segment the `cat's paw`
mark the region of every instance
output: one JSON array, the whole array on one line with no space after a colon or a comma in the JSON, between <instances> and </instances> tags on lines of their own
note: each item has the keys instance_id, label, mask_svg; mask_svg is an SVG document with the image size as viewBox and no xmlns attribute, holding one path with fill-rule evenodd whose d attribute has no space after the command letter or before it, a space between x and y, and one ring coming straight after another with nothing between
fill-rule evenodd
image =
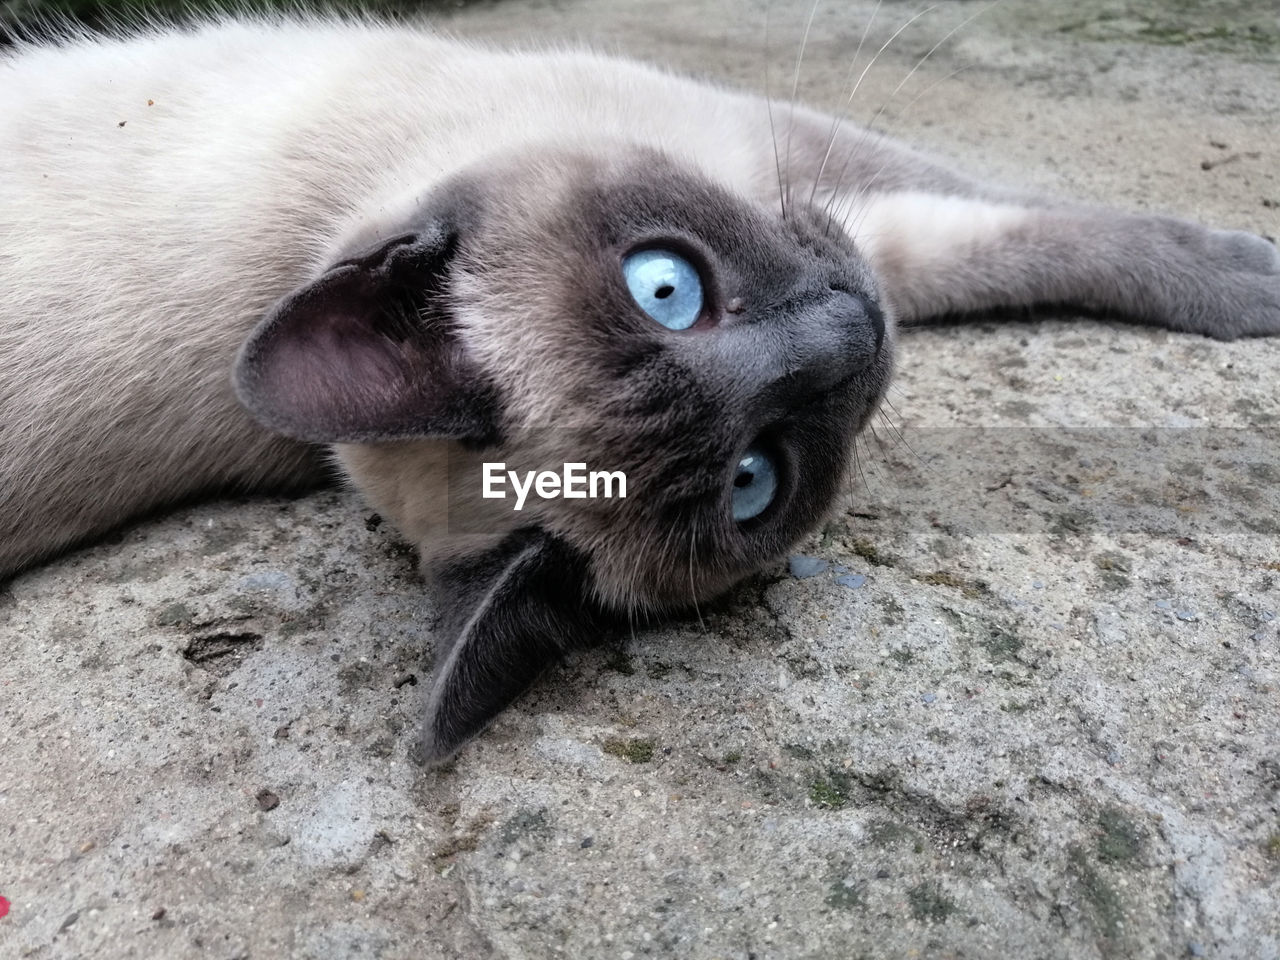
<instances>
[{"instance_id":1,"label":"cat's paw","mask_svg":"<svg viewBox=\"0 0 1280 960\"><path fill-rule=\"evenodd\" d=\"M1211 233L1213 245L1223 267L1228 270L1261 274L1265 276L1280 275L1280 250L1273 241L1261 236L1243 231L1217 230Z\"/></svg>"},{"instance_id":2,"label":"cat's paw","mask_svg":"<svg viewBox=\"0 0 1280 960\"><path fill-rule=\"evenodd\" d=\"M1206 297L1191 328L1218 339L1280 335L1280 249L1269 239L1242 231L1208 230L1202 254L1203 284L1200 289Z\"/></svg>"},{"instance_id":3,"label":"cat's paw","mask_svg":"<svg viewBox=\"0 0 1280 960\"><path fill-rule=\"evenodd\" d=\"M1227 325L1232 337L1280 336L1280 256L1273 259L1270 272L1237 273L1234 278L1240 286L1235 299L1239 306L1231 324Z\"/></svg>"}]
</instances>

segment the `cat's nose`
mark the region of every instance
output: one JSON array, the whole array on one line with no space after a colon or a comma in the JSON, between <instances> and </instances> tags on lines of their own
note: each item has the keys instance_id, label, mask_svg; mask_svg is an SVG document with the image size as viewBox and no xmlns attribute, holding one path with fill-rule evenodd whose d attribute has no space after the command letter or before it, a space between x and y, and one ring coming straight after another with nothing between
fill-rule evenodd
<instances>
[{"instance_id":1,"label":"cat's nose","mask_svg":"<svg viewBox=\"0 0 1280 960\"><path fill-rule=\"evenodd\" d=\"M867 296L834 288L832 292L831 321L845 335L847 349L864 363L874 360L883 348L886 329L884 313L879 304Z\"/></svg>"},{"instance_id":2,"label":"cat's nose","mask_svg":"<svg viewBox=\"0 0 1280 960\"><path fill-rule=\"evenodd\" d=\"M799 348L796 353L800 373L818 390L829 389L848 380L874 363L885 346L886 324L884 313L879 304L869 297L841 289L831 288L827 295L816 302L800 318L796 330Z\"/></svg>"}]
</instances>

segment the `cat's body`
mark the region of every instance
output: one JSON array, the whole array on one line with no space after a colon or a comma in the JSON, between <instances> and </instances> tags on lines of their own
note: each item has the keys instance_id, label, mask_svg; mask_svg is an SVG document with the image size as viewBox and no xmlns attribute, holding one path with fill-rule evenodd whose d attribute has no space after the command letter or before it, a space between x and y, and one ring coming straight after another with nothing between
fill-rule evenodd
<instances>
[{"instance_id":1,"label":"cat's body","mask_svg":"<svg viewBox=\"0 0 1280 960\"><path fill-rule=\"evenodd\" d=\"M776 185L766 116L751 116L746 97L723 96L734 107L717 126L643 110L660 90L673 103L699 87L640 67L579 55L513 56L450 43L425 33L351 26L278 27L233 23L213 31L31 50L3 67L5 106L0 118L6 168L0 182L0 273L4 299L0 367L3 407L0 576L139 511L212 486L267 487L310 478L314 457L257 426L234 396L229 371L237 349L271 304L348 250L373 241L436 182L486 157L548 144L593 149L612 139L639 140L719 168L727 184L765 197ZM199 397L199 412L182 401Z\"/></svg>"},{"instance_id":2,"label":"cat's body","mask_svg":"<svg viewBox=\"0 0 1280 960\"><path fill-rule=\"evenodd\" d=\"M892 323L993 308L1059 303L1220 337L1280 333L1280 258L1271 244L1249 235L1045 200L974 180L834 119L585 53L507 54L449 42L420 31L374 25L229 23L182 32L24 48L0 65L0 577L152 508L214 489L273 489L315 482L325 471L313 442L334 442L346 473L429 556L458 603L431 708L429 756L446 756L524 686L572 635L612 615L659 611L722 589L809 530L831 501L851 439L880 399L892 360ZM450 473L488 459L548 464L560 457L636 472L641 484L628 503L545 506L496 533L476 526L474 491L450 490ZM631 250L679 248L702 275L707 305L691 330L649 330L616 274ZM731 527L722 487L739 455L762 441L797 445L764 521ZM580 604L549 600L568 588Z\"/></svg>"}]
</instances>

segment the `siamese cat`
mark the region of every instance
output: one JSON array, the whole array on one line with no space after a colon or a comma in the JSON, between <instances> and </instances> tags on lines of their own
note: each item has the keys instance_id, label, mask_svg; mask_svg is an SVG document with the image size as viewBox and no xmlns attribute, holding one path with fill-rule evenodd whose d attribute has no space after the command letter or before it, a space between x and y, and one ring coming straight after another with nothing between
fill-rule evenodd
<instances>
[{"instance_id":1,"label":"siamese cat","mask_svg":"<svg viewBox=\"0 0 1280 960\"><path fill-rule=\"evenodd\" d=\"M0 55L0 579L151 510L204 493L302 488L326 478L329 449L343 473L419 550L445 610L420 757L448 759L571 645L590 641L612 625L686 608L761 568L818 525L838 495L855 437L883 397L893 364L895 326L940 316L1052 304L1223 339L1280 333L1280 254L1265 238L1065 202L985 183L840 119L585 52L509 53L443 39L419 28L319 20L223 21L109 37L70 35L22 44ZM481 493L484 463L519 471L573 463L626 474L625 498L528 498L520 512Z\"/></svg>"}]
</instances>

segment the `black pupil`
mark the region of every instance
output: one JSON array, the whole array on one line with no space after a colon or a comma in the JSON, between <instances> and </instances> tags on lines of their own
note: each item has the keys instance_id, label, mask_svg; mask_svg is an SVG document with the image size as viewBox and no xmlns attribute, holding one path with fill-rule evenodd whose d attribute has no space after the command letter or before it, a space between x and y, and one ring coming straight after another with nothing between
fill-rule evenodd
<instances>
[{"instance_id":1,"label":"black pupil","mask_svg":"<svg viewBox=\"0 0 1280 960\"><path fill-rule=\"evenodd\" d=\"M734 486L741 489L750 485L754 480L754 474L748 471L742 471L737 474L734 481Z\"/></svg>"},{"instance_id":2,"label":"black pupil","mask_svg":"<svg viewBox=\"0 0 1280 960\"><path fill-rule=\"evenodd\" d=\"M670 285L664 285L655 292L655 297L662 299L669 297L674 292L674 288Z\"/></svg>"}]
</instances>

